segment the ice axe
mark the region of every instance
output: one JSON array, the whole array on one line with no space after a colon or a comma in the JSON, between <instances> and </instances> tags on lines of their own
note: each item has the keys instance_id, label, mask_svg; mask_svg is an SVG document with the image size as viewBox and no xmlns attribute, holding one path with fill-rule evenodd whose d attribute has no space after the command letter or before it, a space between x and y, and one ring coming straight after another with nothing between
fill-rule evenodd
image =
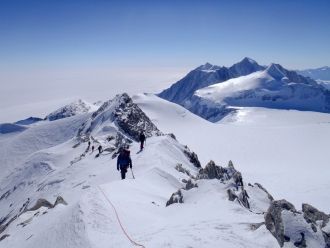
<instances>
[{"instance_id":1,"label":"ice axe","mask_svg":"<svg viewBox=\"0 0 330 248\"><path fill-rule=\"evenodd\" d=\"M132 168L130 168L132 175L133 179L135 179L135 178Z\"/></svg>"}]
</instances>

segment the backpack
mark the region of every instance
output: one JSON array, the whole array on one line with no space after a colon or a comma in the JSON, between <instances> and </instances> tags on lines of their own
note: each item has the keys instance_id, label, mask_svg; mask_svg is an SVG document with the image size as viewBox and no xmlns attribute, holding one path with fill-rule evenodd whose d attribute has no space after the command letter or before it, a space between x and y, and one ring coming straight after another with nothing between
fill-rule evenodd
<instances>
[{"instance_id":1,"label":"backpack","mask_svg":"<svg viewBox=\"0 0 330 248\"><path fill-rule=\"evenodd\" d=\"M123 149L123 153L125 156L126 157L130 157L130 150L126 149Z\"/></svg>"}]
</instances>

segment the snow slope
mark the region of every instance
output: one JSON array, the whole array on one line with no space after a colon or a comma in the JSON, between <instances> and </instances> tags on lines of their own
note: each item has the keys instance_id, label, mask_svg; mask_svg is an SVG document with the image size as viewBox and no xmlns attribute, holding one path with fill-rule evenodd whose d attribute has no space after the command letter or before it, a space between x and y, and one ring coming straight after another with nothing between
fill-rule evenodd
<instances>
[{"instance_id":1,"label":"snow slope","mask_svg":"<svg viewBox=\"0 0 330 248\"><path fill-rule=\"evenodd\" d=\"M261 222L263 217L242 209L235 203L228 202L225 192L220 184L215 181L199 185L198 192L185 196L185 206L176 205L166 208L165 204L172 192L183 185L179 179L186 177L173 169L176 163L181 162L185 167L194 170L182 153L178 152L181 148L170 137L149 138L146 150L142 153L138 153L138 144L133 144L132 151L136 180L131 180L131 175L127 181L119 181L119 174L115 169L115 161L105 154L96 160L93 154L88 154L84 160L69 167L70 152L72 148L70 143L55 147L48 152L53 152L52 157L61 157L60 161L53 161L52 172L42 183L42 190L36 191L36 182L22 193L33 198L45 197L53 199L59 194L68 202L68 206L59 205L51 210L44 209L23 214L5 231L11 235L0 243L0 247L127 247L131 247L130 243L121 231L114 212L99 188L103 191L115 206L123 224L133 238L147 247L213 247L220 243L225 247L277 247L277 243L263 227L255 233L248 229L249 223ZM15 225L28 220L31 216L35 217L24 227ZM11 199L19 197L15 194ZM261 234L262 238L255 240Z\"/></svg>"},{"instance_id":2,"label":"snow slope","mask_svg":"<svg viewBox=\"0 0 330 248\"><path fill-rule=\"evenodd\" d=\"M62 247L66 248L95 247L133 247L128 237L145 247L253 247L278 247L278 242L262 223L266 220L263 214L272 203L272 198L261 186L251 185L245 180L237 185L237 179L243 180L241 175L229 162L228 167L218 167L211 162L203 169L198 168L191 161L192 152L170 135L163 135L144 113L127 95L123 94L103 104L96 112L79 115L49 122L45 121L29 127L24 131L0 140L0 161L2 172L0 182L0 247L26 248L31 247ZM195 125L206 132L207 125L217 126L187 112L181 112L182 108L150 95L138 95L133 98L167 133L170 122L169 117L177 121L171 125L180 126L187 119ZM286 229L284 233L293 239L285 243L285 247L294 247L293 243L300 239L296 232L299 227L306 234L307 244L311 247L315 244L324 244L320 228L315 226L317 233L313 232L301 214L297 217L288 211L281 213ZM115 154L123 143L129 143L133 162L135 181L129 171L128 180L120 181L116 166ZM141 153L135 135L141 128L145 128L148 139L145 148ZM169 196L181 189L183 203L170 203ZM103 145L104 152L97 156L87 145L87 140L94 146ZM197 187L187 188L188 180L197 183ZM176 134L181 141L182 134ZM228 191L234 199L230 200Z\"/></svg>"},{"instance_id":3,"label":"snow slope","mask_svg":"<svg viewBox=\"0 0 330 248\"><path fill-rule=\"evenodd\" d=\"M193 114L184 108L153 95L141 94L132 98L163 131L175 133L179 141L197 151L203 165L211 159L222 162L232 159L248 181L253 182L259 182L267 188L277 199L284 198L292 202L297 206L306 201L325 211L330 207L330 199L326 189L330 186L329 182L330 172L328 168L329 163L327 155L330 144L330 114L304 111L243 107L232 113L218 123L211 123Z\"/></svg>"},{"instance_id":4,"label":"snow slope","mask_svg":"<svg viewBox=\"0 0 330 248\"><path fill-rule=\"evenodd\" d=\"M15 168L30 156L36 152L52 147L67 141L74 137L78 129L89 114L86 115L80 115L75 117L59 120L55 123L51 122L43 122L38 125L27 128L26 130L10 137L10 139L0 139L0 146L1 168L2 172L0 176L0 181L11 172L19 168Z\"/></svg>"}]
</instances>

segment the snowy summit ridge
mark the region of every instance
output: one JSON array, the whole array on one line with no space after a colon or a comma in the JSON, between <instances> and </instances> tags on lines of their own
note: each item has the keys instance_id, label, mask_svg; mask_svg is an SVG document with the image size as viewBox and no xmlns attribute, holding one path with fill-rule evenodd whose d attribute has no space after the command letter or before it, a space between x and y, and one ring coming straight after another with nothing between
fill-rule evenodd
<instances>
[{"instance_id":1,"label":"snowy summit ridge","mask_svg":"<svg viewBox=\"0 0 330 248\"><path fill-rule=\"evenodd\" d=\"M111 123L115 123L116 126L120 131L136 141L138 141L140 132L144 131L146 136L149 137L156 135L161 135L161 133L158 129L150 120L145 114L132 100L126 93L118 95L113 99L106 102L101 105L98 110L94 112L90 118L83 126L79 131L77 135L90 135L99 132L106 132L111 128L107 124Z\"/></svg>"}]
</instances>

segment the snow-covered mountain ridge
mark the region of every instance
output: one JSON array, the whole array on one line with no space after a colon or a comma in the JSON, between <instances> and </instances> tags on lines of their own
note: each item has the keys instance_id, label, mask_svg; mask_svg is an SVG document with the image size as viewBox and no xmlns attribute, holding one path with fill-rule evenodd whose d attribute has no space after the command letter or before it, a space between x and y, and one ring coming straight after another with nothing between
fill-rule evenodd
<instances>
[{"instance_id":1,"label":"snow-covered mountain ridge","mask_svg":"<svg viewBox=\"0 0 330 248\"><path fill-rule=\"evenodd\" d=\"M306 205L300 213L287 201L277 201L259 184L249 184L243 180L242 174L230 163L226 166L219 166L211 161L201 169L192 164L192 158L199 159L187 147L180 144L173 135L164 135L144 112L126 93L104 103L95 113L87 113L49 122L43 122L11 135L4 140L0 139L0 161L5 170L1 176L0 201L1 216L0 223L0 247L128 247L132 245L122 232L117 221L115 214L100 191L101 188L107 197L113 202L123 223L133 238L146 247L215 247L219 244L223 247L278 247L278 243L290 248L304 243L308 247L326 247L328 228L328 215ZM136 179L120 181L115 168L115 156L121 146L127 143L131 144L131 151ZM142 129L146 130L148 138L146 149L140 153L135 134ZM96 146L101 144L104 148L104 152L98 156L86 147L89 140ZM180 201L184 204L173 204Z\"/></svg>"},{"instance_id":2,"label":"snow-covered mountain ridge","mask_svg":"<svg viewBox=\"0 0 330 248\"><path fill-rule=\"evenodd\" d=\"M233 77L229 77L224 80L217 79L220 81L206 84L203 78L200 79L199 85L201 86L192 93L189 87L195 82L192 80L184 80L186 77L158 95L161 97L172 102L178 103L194 113L210 121L215 122L220 120L238 107L263 107L281 109L292 109L323 112L330 113L330 91L315 81L300 75L293 71L288 70L277 64L270 64L267 68L259 67L250 68L251 63L244 63L240 62L240 73ZM180 85L180 94L185 96L179 102L169 94L175 92L178 85Z\"/></svg>"},{"instance_id":3,"label":"snow-covered mountain ridge","mask_svg":"<svg viewBox=\"0 0 330 248\"><path fill-rule=\"evenodd\" d=\"M95 111L97 108L97 106L89 103L80 99L77 100L65 106L60 108L49 114L45 117L45 120L53 121L56 120L69 117L76 115Z\"/></svg>"},{"instance_id":4,"label":"snow-covered mountain ridge","mask_svg":"<svg viewBox=\"0 0 330 248\"><path fill-rule=\"evenodd\" d=\"M264 67L259 65L258 63L253 60L249 58L244 58L243 60L235 64L230 67L221 67L207 63L198 67L190 72L183 78L174 84L169 88L161 92L159 96L170 101L177 103L181 105L185 105L185 102L193 95L196 90L203 88L216 83L225 81L229 79L234 78L245 75L264 69Z\"/></svg>"}]
</instances>

